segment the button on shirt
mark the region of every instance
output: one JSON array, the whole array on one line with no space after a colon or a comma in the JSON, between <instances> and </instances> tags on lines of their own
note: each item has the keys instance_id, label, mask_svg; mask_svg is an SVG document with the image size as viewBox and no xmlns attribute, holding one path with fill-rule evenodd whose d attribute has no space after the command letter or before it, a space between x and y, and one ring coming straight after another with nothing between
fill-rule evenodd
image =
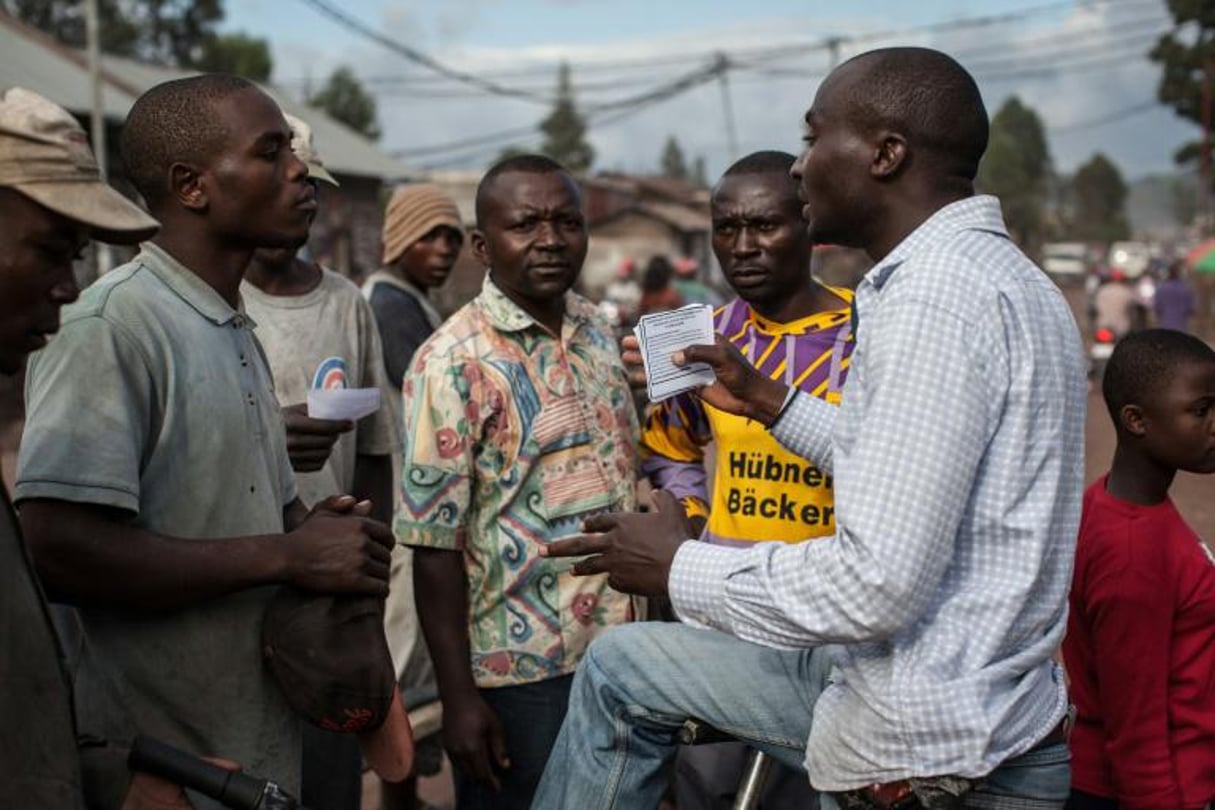
<instances>
[{"instance_id":1,"label":"button on shirt","mask_svg":"<svg viewBox=\"0 0 1215 810\"><path fill-rule=\"evenodd\" d=\"M927 220L866 275L857 290L858 340L840 408L798 393L772 431L781 443L835 473L837 532L833 538L797 545L764 543L746 551L689 542L680 547L669 578L674 608L690 624L719 628L747 640L787 649L839 643L833 678L816 705L805 763L815 787L836 792L913 777L950 774L978 778L1031 747L1061 720L1067 704L1062 675L1050 659L1065 630L1066 602L1081 506L1086 382L1079 334L1061 292L1010 242L996 199L980 196L952 203Z\"/></svg>"},{"instance_id":2,"label":"button on shirt","mask_svg":"<svg viewBox=\"0 0 1215 810\"><path fill-rule=\"evenodd\" d=\"M469 633L473 674L479 687L497 687L539 681L573 672L594 635L629 618L629 599L609 588L606 576L573 577L568 561L539 557L540 545L579 532L582 520L595 513L634 509L637 425L626 377L611 332L587 300L568 292L560 338L553 335L502 293L488 276L481 294L444 324L419 350L404 384L405 420L401 497L394 527L402 544L463 551L469 583Z\"/></svg>"},{"instance_id":3,"label":"button on shirt","mask_svg":"<svg viewBox=\"0 0 1215 810\"><path fill-rule=\"evenodd\" d=\"M228 305L212 287L151 243L131 262L106 275L63 311L62 332L30 360L27 379L28 416L20 450L15 499L44 498L117 508L131 515L133 526L181 538L213 538L282 533L284 506L297 496L268 365L252 332L253 321ZM199 754L228 756L249 770L293 787L299 778L299 724L263 666L260 640L261 620L275 587L249 589L180 610L149 615L98 606L78 609L87 639L76 679L80 731L122 743L138 730Z\"/></svg>"}]
</instances>

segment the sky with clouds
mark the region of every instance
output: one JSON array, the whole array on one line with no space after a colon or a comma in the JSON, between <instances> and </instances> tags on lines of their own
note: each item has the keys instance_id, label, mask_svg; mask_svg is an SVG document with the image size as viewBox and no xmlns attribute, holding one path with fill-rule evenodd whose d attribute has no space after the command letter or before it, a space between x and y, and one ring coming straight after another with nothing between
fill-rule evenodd
<instances>
[{"instance_id":1,"label":"sky with clouds","mask_svg":"<svg viewBox=\"0 0 1215 810\"><path fill-rule=\"evenodd\" d=\"M332 4L385 37L422 52L452 68L528 94L526 98L497 97L443 78L328 18L305 0L228 0L226 27L269 39L275 60L274 82L296 94L321 83L337 65L349 65L377 96L384 147L413 167L482 168L505 146L537 147L534 126L548 111L558 60L570 62L579 106L593 112L589 138L597 153L596 169L655 171L665 138L674 134L690 159L702 155L712 178L732 160L725 97L719 81L706 81L668 99L642 105L623 102L703 69L719 53L738 66L728 73L728 103L732 107L739 155L762 148L797 150L802 116L833 55L826 41L838 38L838 59L887 44L927 45L949 52L976 75L992 113L1012 93L1037 110L1043 119L1056 169L1067 173L1101 150L1131 178L1173 170L1172 154L1180 144L1198 137L1197 129L1154 101L1160 68L1145 57L1158 35L1172 26L1163 0L986 0L977 3L960 0L850 0L845 4L822 0L472 0L338 0Z\"/></svg>"}]
</instances>

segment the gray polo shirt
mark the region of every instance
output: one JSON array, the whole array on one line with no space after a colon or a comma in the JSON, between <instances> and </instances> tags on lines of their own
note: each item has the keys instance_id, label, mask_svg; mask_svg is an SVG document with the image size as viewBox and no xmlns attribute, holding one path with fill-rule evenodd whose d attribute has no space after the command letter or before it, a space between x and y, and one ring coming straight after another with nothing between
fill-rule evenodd
<instances>
[{"instance_id":1,"label":"gray polo shirt","mask_svg":"<svg viewBox=\"0 0 1215 810\"><path fill-rule=\"evenodd\" d=\"M134 525L183 538L215 538L283 532L282 508L297 495L269 370L249 317L231 308L215 290L156 246L148 243L133 261L107 274L64 311L61 333L29 362L26 396L29 415L21 444L15 499L46 498L116 507L133 515ZM201 754L222 755L287 786L298 786L299 725L263 666L260 641L261 619L274 587L262 587L220 598L184 610L154 615L99 608L80 608L86 640L76 684L80 730L123 742L139 730Z\"/></svg>"}]
</instances>

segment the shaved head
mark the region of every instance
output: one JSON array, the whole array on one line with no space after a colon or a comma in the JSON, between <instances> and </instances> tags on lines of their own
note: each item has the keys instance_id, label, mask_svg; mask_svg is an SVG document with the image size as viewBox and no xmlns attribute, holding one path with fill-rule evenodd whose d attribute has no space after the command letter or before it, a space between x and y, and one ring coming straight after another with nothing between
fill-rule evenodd
<instances>
[{"instance_id":1,"label":"shaved head","mask_svg":"<svg viewBox=\"0 0 1215 810\"><path fill-rule=\"evenodd\" d=\"M989 126L987 113L978 86L968 72L952 58L941 52L925 48L898 47L868 51L846 62L828 79L833 91L844 92L846 100L841 109L854 125L866 132L892 131L901 134L907 141L913 153L938 165L951 175L973 181L987 144Z\"/></svg>"},{"instance_id":2,"label":"shaved head","mask_svg":"<svg viewBox=\"0 0 1215 810\"><path fill-rule=\"evenodd\" d=\"M187 163L197 166L204 165L221 150L230 135L221 116L211 114L216 103L238 93L261 92L254 83L240 77L221 74L206 74L162 83L142 94L129 113L121 134L121 154L130 180L152 209L161 205L169 196L169 169L175 163Z\"/></svg>"}]
</instances>

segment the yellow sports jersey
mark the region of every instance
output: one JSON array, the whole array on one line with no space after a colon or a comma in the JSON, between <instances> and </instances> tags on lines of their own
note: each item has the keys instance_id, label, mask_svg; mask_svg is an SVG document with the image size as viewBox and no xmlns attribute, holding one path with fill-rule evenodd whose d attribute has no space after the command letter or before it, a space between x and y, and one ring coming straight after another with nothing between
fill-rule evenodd
<instances>
[{"instance_id":1,"label":"yellow sports jersey","mask_svg":"<svg viewBox=\"0 0 1215 810\"><path fill-rule=\"evenodd\" d=\"M738 545L767 540L795 542L835 532L832 479L806 460L789 452L759 423L719 411L689 393L650 407L642 436L643 469L653 483L681 499L690 515L708 515L704 539L719 544ZM738 298L714 312L715 330L736 346L760 371L812 395L838 404L851 353L851 291L831 288L849 306L782 324L767 320ZM712 442L715 447L712 488L707 483L705 449Z\"/></svg>"}]
</instances>

